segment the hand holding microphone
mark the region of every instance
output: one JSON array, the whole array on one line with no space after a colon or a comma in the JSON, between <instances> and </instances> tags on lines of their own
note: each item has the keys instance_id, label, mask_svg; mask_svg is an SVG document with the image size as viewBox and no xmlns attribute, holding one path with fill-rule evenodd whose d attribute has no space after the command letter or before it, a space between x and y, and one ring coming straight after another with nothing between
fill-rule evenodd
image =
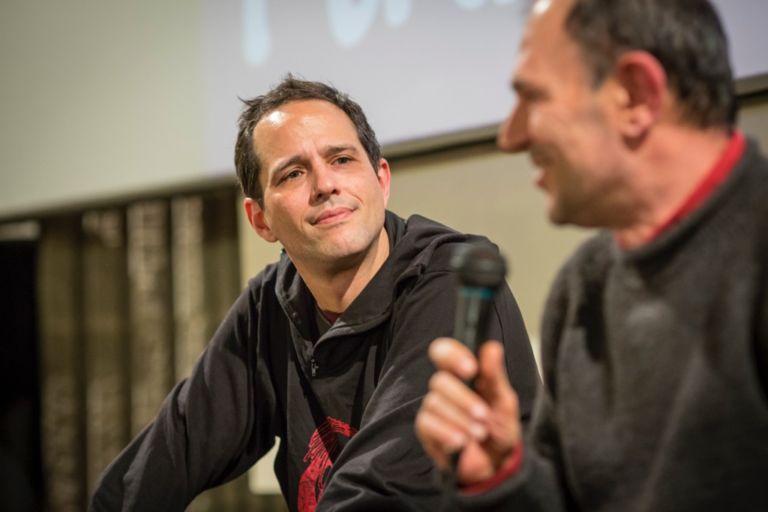
<instances>
[{"instance_id":1,"label":"hand holding microphone","mask_svg":"<svg viewBox=\"0 0 768 512\"><path fill-rule=\"evenodd\" d=\"M504 463L520 442L521 434L517 398L508 381L502 345L496 341L485 342L487 323L493 308L493 295L504 281L506 265L494 247L474 246L465 249L454 258L459 279L457 309L454 335L462 340L446 338L437 339L430 346L429 355L438 370L430 381L430 390L424 399L416 420L416 432L425 450L442 470L454 469L459 483L469 485L490 479ZM467 386L470 381L475 390Z\"/></svg>"}]
</instances>

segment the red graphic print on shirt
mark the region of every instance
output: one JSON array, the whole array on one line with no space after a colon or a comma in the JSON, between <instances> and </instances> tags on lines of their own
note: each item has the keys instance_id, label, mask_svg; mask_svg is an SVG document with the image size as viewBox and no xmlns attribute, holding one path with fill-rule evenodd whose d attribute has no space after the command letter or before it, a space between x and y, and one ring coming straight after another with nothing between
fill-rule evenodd
<instances>
[{"instance_id":1,"label":"red graphic print on shirt","mask_svg":"<svg viewBox=\"0 0 768 512\"><path fill-rule=\"evenodd\" d=\"M324 490L324 483L326 475L333 466L333 462L340 451L339 435L349 439L357 430L340 420L328 416L325 421L311 436L307 452L303 460L309 464L300 479L298 491L298 510L302 512L314 512Z\"/></svg>"}]
</instances>

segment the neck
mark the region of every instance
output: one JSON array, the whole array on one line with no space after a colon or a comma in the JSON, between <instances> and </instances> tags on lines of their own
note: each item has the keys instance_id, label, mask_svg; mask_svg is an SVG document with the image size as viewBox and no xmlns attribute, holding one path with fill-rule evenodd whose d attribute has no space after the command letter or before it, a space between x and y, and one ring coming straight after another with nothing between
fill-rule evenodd
<instances>
[{"instance_id":1,"label":"neck","mask_svg":"<svg viewBox=\"0 0 768 512\"><path fill-rule=\"evenodd\" d=\"M321 310L329 312L340 313L344 312L368 284L384 263L389 255L389 241L386 230L382 227L379 235L361 258L353 263L346 263L342 266L318 268L301 268L297 265L298 270Z\"/></svg>"},{"instance_id":2,"label":"neck","mask_svg":"<svg viewBox=\"0 0 768 512\"><path fill-rule=\"evenodd\" d=\"M730 135L722 130L706 130L667 126L659 126L632 158L631 169L632 204L625 211L632 212L621 225L611 228L618 243L624 249L636 248L646 243L651 237L678 209L713 168L723 153L729 141Z\"/></svg>"}]
</instances>

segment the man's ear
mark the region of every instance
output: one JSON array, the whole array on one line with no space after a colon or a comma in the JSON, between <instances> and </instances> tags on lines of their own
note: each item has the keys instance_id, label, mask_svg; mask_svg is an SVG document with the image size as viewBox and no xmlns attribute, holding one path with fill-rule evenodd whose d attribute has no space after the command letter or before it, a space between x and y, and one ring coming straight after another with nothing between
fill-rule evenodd
<instances>
[{"instance_id":1,"label":"man's ear","mask_svg":"<svg viewBox=\"0 0 768 512\"><path fill-rule=\"evenodd\" d=\"M256 200L249 197L246 197L243 201L243 205L249 222L256 233L262 238L268 242L273 243L278 241L268 224L263 210Z\"/></svg>"},{"instance_id":2,"label":"man's ear","mask_svg":"<svg viewBox=\"0 0 768 512\"><path fill-rule=\"evenodd\" d=\"M619 86L620 94L620 129L625 136L634 138L644 135L652 125L656 123L662 115L668 93L666 72L660 62L650 53L643 51L631 51L625 53L618 58L614 70L614 77Z\"/></svg>"},{"instance_id":3,"label":"man's ear","mask_svg":"<svg viewBox=\"0 0 768 512\"><path fill-rule=\"evenodd\" d=\"M385 208L387 204L390 194L391 172L389 165L386 159L380 158L377 170L377 178L383 194Z\"/></svg>"}]
</instances>

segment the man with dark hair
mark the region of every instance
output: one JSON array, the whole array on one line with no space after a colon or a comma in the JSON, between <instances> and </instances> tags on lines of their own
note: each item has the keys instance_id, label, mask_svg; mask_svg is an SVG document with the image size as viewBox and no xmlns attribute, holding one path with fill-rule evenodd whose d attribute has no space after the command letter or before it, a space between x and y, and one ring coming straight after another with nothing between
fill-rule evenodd
<instances>
[{"instance_id":1,"label":"man with dark hair","mask_svg":"<svg viewBox=\"0 0 768 512\"><path fill-rule=\"evenodd\" d=\"M708 0L538 0L532 8L513 82L519 102L500 130L497 144L506 151L528 151L538 170L537 183L549 196L548 214L553 223L602 228L600 232L577 250L556 277L546 306L542 332L543 385L529 431L522 432L518 398L503 371L503 347L493 340L483 345L477 360L457 340L437 339L429 348L437 370L416 420L416 428L424 448L442 469L450 469L450 454L461 450L454 473L459 486L453 501L465 510L578 510L637 511L768 510L768 305L768 162L734 125L735 109L726 39L716 12ZM462 384L474 376L476 392Z\"/></svg>"},{"instance_id":2,"label":"man with dark hair","mask_svg":"<svg viewBox=\"0 0 768 512\"><path fill-rule=\"evenodd\" d=\"M153 421L106 470L92 501L91 510L182 511L197 493L241 475L280 439L275 470L290 510L428 510L436 508L441 498L433 468L415 436L412 423L432 369L426 346L434 337L451 333L456 291L449 259L457 245L482 238L461 234L415 214L406 221L385 210L389 194L390 168L359 105L330 86L289 77L267 94L245 102L236 145L236 169L245 196L244 209L253 228L262 239L283 244L283 255L249 282L210 342L191 376L176 386ZM510 290L504 287L497 297L489 329L504 340L507 351L506 369L520 392L524 417L530 412L539 378L519 311Z\"/></svg>"},{"instance_id":3,"label":"man with dark hair","mask_svg":"<svg viewBox=\"0 0 768 512\"><path fill-rule=\"evenodd\" d=\"M340 91L324 83L301 80L289 74L279 85L265 95L244 101L245 107L241 115L235 149L235 164L238 178L245 196L255 199L261 205L263 200L263 192L259 179L261 165L253 146L253 130L262 117L289 101L320 100L330 103L342 110L352 122L357 133L358 138L373 168L377 170L381 156L381 150L373 130L370 126L364 113L358 104Z\"/></svg>"}]
</instances>

